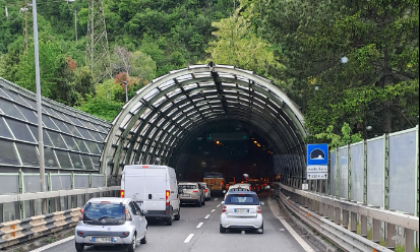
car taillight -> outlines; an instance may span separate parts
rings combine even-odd
[[[198,193],[198,191],[196,190],[192,191],[195,193]]]
[[[121,190],[120,193],[121,198],[125,198],[125,191],[123,190]]]
[[[80,211],[79,217],[79,221],[83,220],[83,216],[84,210],[83,207]]]
[[[224,205],[222,211],[224,214],[227,210],[227,207],[228,206]]]
[[[257,206],[257,213],[261,213],[261,207],[259,206]]]
[[[252,186],[249,186],[249,190],[252,190],[251,187]]]
[[[170,192],[168,189],[166,192],[166,205],[169,206],[170,204]]]
[[[205,189],[206,194],[208,191],[208,189]]]

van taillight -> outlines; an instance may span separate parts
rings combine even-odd
[[[261,207],[259,206],[257,206],[257,213],[261,213]]]
[[[125,191],[123,190],[121,190],[120,193],[121,198],[125,198]]]
[[[168,189],[166,192],[166,204],[167,206],[170,205],[170,192]]]
[[[227,210],[227,207],[228,206],[224,205],[222,211],[224,214]]]

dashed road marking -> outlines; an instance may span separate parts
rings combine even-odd
[[[74,240],[75,236],[72,236],[67,238],[56,242],[45,246],[31,251],[29,252],[41,252],[54,247],[64,243],[68,242],[72,240]]]
[[[200,222],[196,228],[198,229],[202,227],[204,223],[202,222]]]
[[[211,215],[209,214],[205,216],[205,219],[209,219]]]
[[[217,209],[212,209],[211,211],[213,214],[216,210]]]
[[[216,206],[217,208],[221,206],[221,204],[220,204]]]
[[[190,242],[194,235],[195,234],[190,234],[184,241],[184,243],[189,243]]]

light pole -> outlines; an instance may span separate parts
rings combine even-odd
[[[35,61],[36,83],[36,93],[37,103],[38,125],[38,135],[39,141],[38,141],[40,157],[39,159],[40,163],[40,174],[41,188],[42,192],[46,192],[45,169],[44,146],[43,139],[42,116],[42,108],[41,89],[40,78],[39,55],[38,35],[37,16],[37,7],[36,0],[32,0],[33,14],[33,23],[34,43]],[[45,214],[47,213],[47,204],[46,199],[42,199],[42,213]]]
[[[128,94],[127,85],[127,81],[122,81],[122,82],[125,86],[126,101],[127,104],[128,101]]]

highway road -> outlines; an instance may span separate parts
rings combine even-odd
[[[279,219],[280,218],[278,208],[275,202],[266,197],[260,200],[266,204],[262,207],[264,219],[264,234],[254,233],[255,232],[230,231],[225,234],[219,233],[220,216],[222,209],[221,203],[222,197],[219,197],[207,202],[205,206],[200,207],[184,205],[181,209],[181,220],[174,222],[173,226],[166,226],[163,221],[149,221],[148,244],[138,245],[137,251],[150,252],[247,252],[267,251],[298,252],[318,252],[319,250],[315,248],[308,242],[297,235],[289,232],[290,227],[287,223],[283,224]],[[75,252],[74,243],[74,239],[71,237],[48,246],[51,248],[45,247],[34,250],[31,252]],[[126,251],[124,247],[86,247],[84,251],[99,251],[103,252]]]

